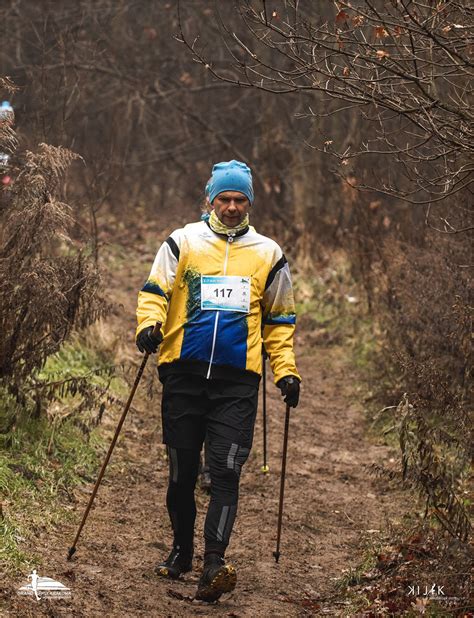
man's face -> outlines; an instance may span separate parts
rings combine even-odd
[[[229,227],[234,227],[240,224],[248,212],[250,205],[248,198],[242,193],[235,191],[224,191],[215,197],[212,204],[219,220],[225,225]]]

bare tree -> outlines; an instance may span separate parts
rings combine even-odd
[[[469,280],[467,272],[471,254],[467,232],[474,229],[471,219],[474,139],[472,34],[474,10],[463,2],[416,0],[369,0],[308,3],[291,0],[269,3],[264,0],[237,0],[234,18],[215,12],[221,35],[221,45],[232,65],[222,69],[209,52],[207,35],[196,26],[193,37],[182,28],[180,39],[209,75],[241,89],[269,93],[282,102],[297,95],[301,106],[294,106],[294,115],[308,128],[304,145],[317,155],[313,176],[323,185],[329,181],[321,178],[322,152],[335,161],[334,173],[347,184],[339,188],[338,224],[350,229],[346,244],[354,272],[367,293],[369,311],[385,332],[380,360],[383,378],[390,386],[384,394],[399,402],[394,421],[399,430],[403,477],[423,494],[427,507],[453,536],[466,540],[471,528],[462,493],[472,445],[466,377],[469,369],[465,350],[469,329]],[[298,244],[306,248],[308,231],[314,243],[316,221],[307,203],[300,214],[304,229]],[[301,172],[293,173],[293,199],[298,203],[308,199],[311,181],[300,182]],[[187,13],[186,3],[179,3],[182,20]]]
[[[352,128],[346,135],[320,132],[319,139],[308,145],[329,153],[339,162],[337,172],[351,184],[411,203],[425,205],[427,218],[436,203],[445,203],[452,197],[461,201],[472,195],[474,134],[473,115],[473,58],[472,35],[474,10],[463,2],[451,1],[429,2],[425,0],[372,0],[310,4],[289,0],[274,3],[240,0],[236,3],[240,22],[220,20],[222,40],[233,63],[234,72],[220,70],[205,51],[203,38],[181,37],[205,69],[221,81],[280,94],[296,93],[317,95],[306,105],[306,115],[318,119],[351,111],[353,115]],[[459,212],[453,225],[443,216],[443,232],[458,232],[468,226]],[[355,161],[368,159],[363,165],[373,167],[373,175],[354,175]],[[359,124],[364,126],[363,131],[356,131]]]

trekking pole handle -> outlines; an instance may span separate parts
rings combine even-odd
[[[156,337],[156,339],[159,335],[161,330],[162,323],[160,322],[156,322],[152,332],[152,336]]]

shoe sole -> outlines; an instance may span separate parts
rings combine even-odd
[[[225,565],[217,572],[211,582],[206,586],[198,589],[195,599],[210,602],[214,602],[218,600],[222,594],[231,592],[235,589],[237,578],[236,571],[234,567],[230,565]]]
[[[193,569],[189,568],[186,568],[188,569],[180,570],[177,575],[167,567],[163,566],[157,566],[155,569],[155,573],[161,577],[162,577],[170,579],[177,579],[181,576],[180,575],[191,571]]]

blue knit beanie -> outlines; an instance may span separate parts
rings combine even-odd
[[[212,172],[212,176],[206,187],[206,193],[208,190],[209,199],[211,203],[218,194],[225,191],[235,191],[243,193],[249,200],[252,205],[254,198],[252,182],[252,176],[250,168],[243,162],[232,160],[233,161],[217,163],[213,167]]]

